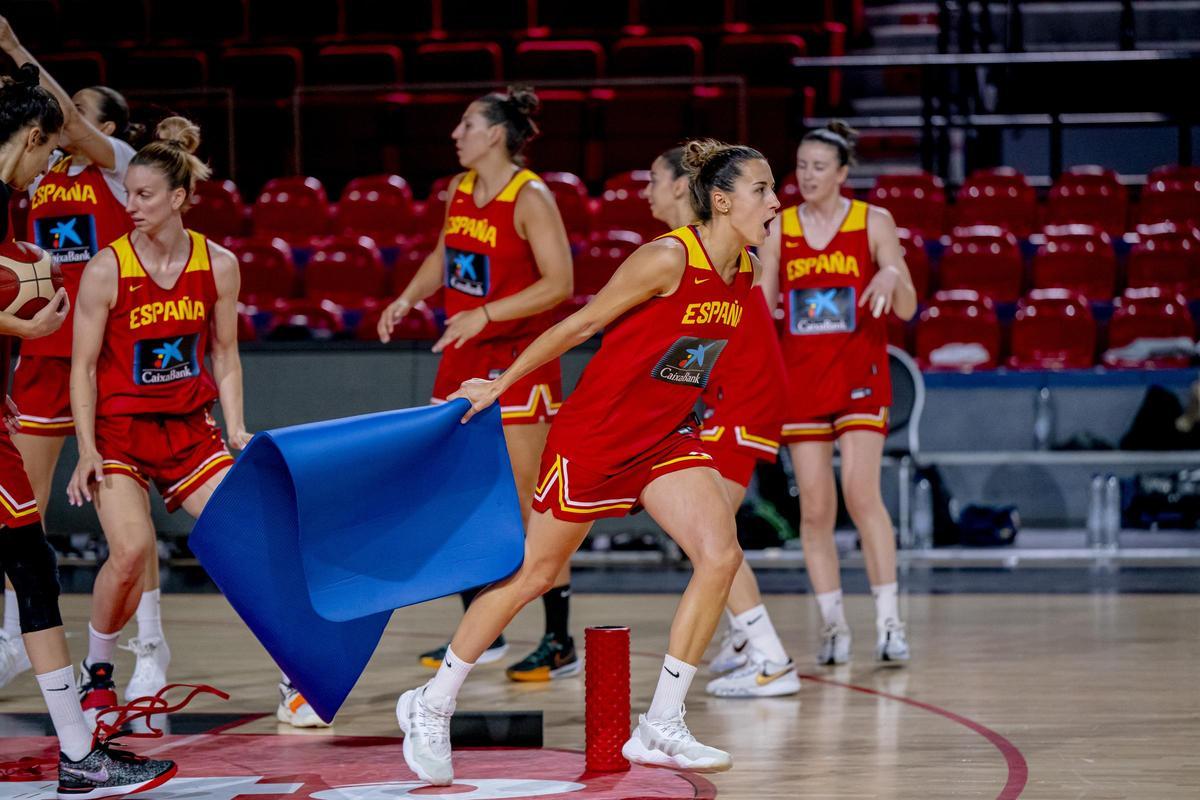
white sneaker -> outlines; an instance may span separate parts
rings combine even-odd
[[[433,785],[451,785],[454,779],[450,743],[450,721],[455,709],[455,702],[453,698],[426,699],[425,686],[405,691],[398,700],[396,708],[397,721],[404,734],[402,750],[406,763],[419,778]]]
[[[14,637],[0,630],[0,688],[4,687],[18,675],[32,668],[22,639],[19,635]]]
[[[748,663],[748,637],[730,626],[723,636],[719,650],[709,664],[709,673],[715,675],[721,675],[739,669]]]
[[[125,688],[125,698],[127,703],[139,698],[155,696],[167,683],[166,671],[170,661],[170,650],[164,639],[156,637],[147,639],[131,638],[122,649],[135,653],[136,659],[134,669],[131,677]]]
[[[823,627],[817,659],[817,665],[832,665],[849,663],[852,641],[851,632],[847,625],[836,623],[831,623]]]
[[[720,697],[746,698],[753,697],[771,697],[791,695],[800,692],[801,684],[794,661],[790,659],[783,664],[771,662],[755,652],[744,666],[709,682],[705,688],[708,694]]]
[[[297,728],[327,728],[331,725],[320,718],[298,690],[289,683],[279,682],[278,687],[281,697],[276,714],[277,720]]]
[[[732,759],[729,753],[700,743],[690,732],[684,721],[685,708],[681,707],[678,716],[650,721],[645,715],[639,715],[639,724],[622,748],[622,755],[632,763],[700,772],[720,772],[732,768]]]
[[[875,652],[877,662],[892,665],[902,665],[910,660],[910,653],[904,624],[894,619],[888,619],[883,629],[879,632]]]

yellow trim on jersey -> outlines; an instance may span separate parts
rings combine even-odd
[[[851,200],[851,204],[850,209],[843,224],[839,230],[839,232],[849,233],[864,230],[866,227],[868,204],[858,200]]]
[[[499,193],[495,199],[500,202],[514,202],[521,189],[527,184],[532,181],[541,181],[540,177],[533,172],[527,169],[523,169],[514,176],[503,190]]]
[[[715,271],[704,247],[692,226],[688,225],[673,230],[665,234],[655,237],[655,241],[666,238],[676,238],[684,245],[687,251],[687,267],[709,271]],[[748,251],[744,249],[739,256],[739,273],[753,272],[753,265]]]
[[[494,200],[500,202],[513,202],[521,189],[531,181],[541,181],[540,176],[528,169],[520,169],[501,190]],[[457,192],[472,195],[477,174],[474,170],[470,170],[463,177],[457,187]]]
[[[0,504],[9,515],[11,521],[19,520],[29,516],[38,514],[39,510],[35,503],[32,507],[26,508],[22,510],[17,509],[14,505],[10,504],[4,496],[0,494]]]
[[[562,404],[553,402],[553,396],[549,384],[537,384],[532,387],[529,398],[524,406],[501,406],[502,420],[528,418],[536,416],[544,405],[547,417],[555,415]]]
[[[719,441],[722,437],[725,430],[724,426],[716,426],[718,427],[702,430],[700,433],[700,440],[707,442],[712,442]]]
[[[786,209],[782,212],[782,235],[792,238],[798,238],[803,237],[803,230],[799,216],[799,206],[793,206]]]
[[[202,234],[191,230],[186,230],[192,241],[192,249],[189,261],[185,268],[185,272],[198,272],[211,271],[211,265],[206,237]]]
[[[870,427],[881,429],[886,426],[887,420],[887,408],[882,408],[879,414],[875,415],[863,413],[845,415],[836,419],[834,423],[834,427],[837,431],[850,426],[855,426],[864,425]]]
[[[20,415],[18,418],[20,428],[25,429],[49,431],[67,431],[74,427],[73,417],[64,421],[46,422],[37,421]]]
[[[105,472],[122,472],[137,482],[144,488],[148,488],[149,482],[145,475],[136,467],[125,463],[114,460],[104,460],[102,464]]]
[[[72,157],[69,154],[60,159],[48,170],[53,173],[66,173],[70,166]]]
[[[636,498],[629,500],[598,501],[599,505],[582,505],[573,508],[569,505],[570,501],[566,496],[565,466],[561,456],[556,456],[555,466],[551,470],[543,487],[539,490],[538,494],[543,497],[555,478],[558,483],[558,500],[560,510],[566,513],[587,514],[612,510],[629,510],[636,502]]]
[[[145,272],[133,249],[129,234],[125,234],[109,244],[117,258],[120,278],[132,278],[147,277]]]
[[[212,477],[211,473],[234,463],[233,457],[227,453],[218,453],[208,459],[183,480],[164,493],[168,496],[175,496],[185,491],[195,484],[202,478],[206,480]]]

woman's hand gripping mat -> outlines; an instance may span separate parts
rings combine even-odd
[[[497,581],[517,570],[523,558],[524,533],[498,406],[493,406],[465,425],[459,422],[468,405],[460,400],[447,404],[373,414],[273,430],[256,435],[211,498],[190,536],[190,547],[229,602],[323,720],[332,720],[372,655],[394,609]]]

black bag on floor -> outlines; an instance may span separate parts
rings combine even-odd
[[[971,504],[963,508],[958,519],[960,545],[970,547],[989,547],[1014,545],[1019,527],[1019,516],[1015,506],[987,506]]]
[[[1159,385],[1152,385],[1148,389],[1129,429],[1120,440],[1120,448],[1124,450],[1145,451],[1177,450],[1186,448],[1185,437],[1175,426],[1175,421],[1183,414],[1183,407],[1178,397],[1171,391]]]
[[[937,466],[930,465],[916,468],[913,486],[915,487],[922,479],[929,481],[932,508],[933,534],[933,546],[938,547],[955,546],[960,544],[959,525],[954,512],[955,502]]]

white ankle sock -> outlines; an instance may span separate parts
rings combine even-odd
[[[166,640],[162,629],[160,605],[161,592],[159,588],[147,591],[143,591],[137,608],[136,615],[138,626],[138,638],[144,640],[156,638]]]
[[[452,699],[456,698],[458,693],[470,672],[475,665],[459,658],[448,645],[446,651],[438,670],[434,677],[426,685],[426,694],[432,697],[447,697]]]
[[[11,589],[5,589],[4,595],[5,601],[3,623],[3,631],[11,637],[17,637],[21,636],[18,601],[15,591]]]
[[[833,624],[846,625],[843,604],[843,593],[841,588],[830,592],[818,593],[816,597],[824,624],[828,625]]]
[[[88,655],[85,663],[90,666],[102,662],[111,664],[120,632],[104,633],[99,632],[89,623],[88,627],[89,641]]]
[[[788,656],[774,628],[765,606],[761,604],[736,616],[738,628],[745,632],[752,646],[772,663],[783,664],[788,661]]]
[[[668,654],[664,658],[664,663],[652,701],[646,717],[652,720],[675,716],[683,706],[687,692],[697,671],[697,667],[684,662]]]
[[[60,749],[71,761],[79,761],[91,751],[92,735],[84,718],[75,684],[74,668],[69,665],[58,670],[36,676],[60,744]]]
[[[896,582],[872,587],[872,593],[875,599],[876,611],[876,621],[877,629],[881,632],[886,629],[889,619],[899,623],[900,619],[898,608],[898,586]]]

